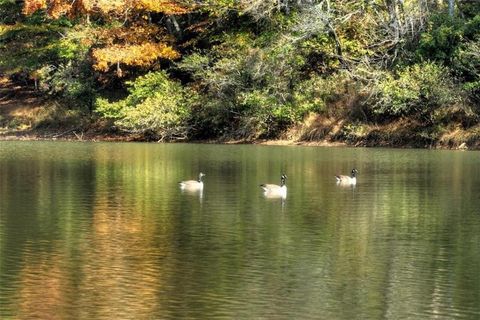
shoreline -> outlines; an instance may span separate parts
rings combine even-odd
[[[416,142],[398,145],[391,143],[380,143],[376,144],[368,141],[360,141],[354,144],[342,141],[316,140],[271,139],[243,140],[223,139],[188,140],[165,142],[148,140],[139,136],[124,134],[78,133],[74,130],[68,130],[67,133],[60,131],[50,131],[42,133],[38,133],[17,131],[0,133],[0,141],[49,141],[92,142],[126,142],[161,143],[187,143],[210,144],[238,145],[243,144],[273,146],[300,146],[323,147],[339,147],[362,148],[382,148],[405,149],[444,150],[472,151],[476,151],[480,150],[479,145],[468,146],[465,142],[458,146],[450,146],[439,144],[421,147]]]
[[[302,121],[284,132],[279,139],[235,139],[223,138],[199,140],[194,139],[171,142],[176,143],[229,144],[248,144],[276,146],[356,147],[409,149],[456,150],[480,150],[480,124],[476,124],[468,128],[462,128],[461,124],[455,122],[445,125],[442,132],[435,136],[429,136],[428,131],[422,132],[423,124],[413,119],[401,118],[391,122],[382,124],[367,123],[357,123],[348,127],[344,127],[346,119],[340,118],[333,118],[318,114],[311,114]],[[40,96],[30,88],[13,83],[8,78],[0,76],[0,141],[80,141],[103,142],[159,142],[144,135],[121,132],[111,127],[109,123],[88,118],[70,119],[56,108],[59,104]]]

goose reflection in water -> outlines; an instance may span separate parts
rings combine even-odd
[[[199,189],[195,189],[181,188],[181,193],[188,196],[194,197],[198,197],[198,198],[201,204],[203,201],[203,188]]]

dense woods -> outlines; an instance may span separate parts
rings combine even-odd
[[[480,137],[480,2],[473,0],[212,0],[199,1],[104,0],[0,0],[0,74],[14,82],[28,86],[52,105],[29,125],[33,128],[76,127],[100,129],[110,133],[128,133],[142,139],[167,141],[176,140],[211,139],[239,140],[274,139],[342,141],[358,145],[459,146],[462,142],[478,148]],[[19,124],[0,119],[3,127],[13,128]]]

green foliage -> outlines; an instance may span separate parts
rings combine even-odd
[[[362,123],[371,120],[394,121],[402,117],[418,117],[431,125],[439,111],[454,110],[464,103],[478,106],[480,102],[480,7],[474,2],[456,2],[456,17],[446,16],[446,2],[426,8],[413,1],[368,2],[356,1],[254,1],[214,0],[202,1],[191,14],[171,16],[154,13],[143,17],[102,17],[94,13],[87,17],[79,13],[75,20],[68,19],[68,15],[52,20],[41,10],[28,17],[20,15],[21,9],[18,1],[0,0],[0,73],[8,75],[21,75],[29,85],[38,84],[41,91],[70,106],[78,106],[80,111],[96,102],[98,114],[125,130],[142,133],[153,133],[158,139],[195,138],[242,138],[247,139],[279,137],[288,128],[302,121],[307,114],[316,113],[333,121],[341,119],[363,128]],[[182,55],[175,62],[158,59],[149,66],[127,65],[115,61],[117,51],[112,51],[107,67],[116,68],[115,76],[94,71],[92,52],[104,45],[134,45],[146,41],[165,41]],[[116,102],[94,98],[105,95],[117,96],[127,85],[130,92],[126,98]],[[358,136],[361,130],[344,127]]]
[[[244,110],[240,118],[239,116],[239,129],[237,133],[238,137],[243,138],[252,139],[260,137],[274,137],[285,128],[286,125],[290,124],[295,117],[294,111],[290,105],[277,103],[278,101],[273,94],[260,90],[254,90],[242,93],[238,97],[237,103]]]
[[[14,0],[0,0],[0,24],[14,24],[17,20],[21,18],[21,11],[22,9],[21,4]]]
[[[58,41],[57,47],[57,51],[58,57],[66,61],[76,59],[81,59],[82,55],[85,55],[88,50],[88,47],[84,45],[77,39],[70,37],[64,37]]]
[[[450,66],[455,76],[464,84],[458,85],[475,101],[480,101],[479,85],[480,81],[480,71],[479,45],[480,35],[480,15],[476,14],[466,21],[459,18],[452,19],[443,15],[438,15],[433,17],[427,31],[422,34],[416,54],[423,60],[431,59]]]
[[[462,76],[464,80],[463,87],[467,92],[474,102],[476,102],[479,109],[480,99],[480,39],[476,39],[478,40],[469,42],[460,48],[458,51],[454,61],[454,66],[458,74]]]
[[[447,16],[443,15],[440,15],[433,18],[430,23],[428,30],[421,35],[421,38],[418,46],[417,53],[420,58],[424,60],[435,60],[446,63],[450,62],[453,55],[462,38],[463,33],[462,26],[459,20],[454,20]]]
[[[241,32],[224,36],[220,45],[213,47],[211,51],[202,55],[196,53],[187,57],[178,66],[184,71],[189,71],[202,89],[206,100],[215,100],[219,103],[206,103],[210,106],[208,114],[215,119],[215,123],[224,127],[219,130],[225,134],[237,138],[275,137],[290,125],[300,120],[305,112],[304,107],[296,108],[292,105],[294,98],[294,86],[300,79],[302,71],[305,67],[306,59],[294,44],[283,38],[281,34],[269,32],[257,37],[250,33]]]
[[[117,120],[125,118],[126,114],[128,110],[127,101],[125,100],[118,101],[113,103],[104,98],[97,98],[95,102],[95,108],[96,112],[100,114],[103,118]]]
[[[126,130],[142,133],[153,133],[157,139],[168,140],[183,139],[187,137],[189,133],[188,121],[191,115],[191,108],[196,99],[195,94],[189,90],[184,88],[177,82],[170,80],[168,76],[165,72],[152,72],[138,78],[132,82],[126,82],[129,86],[129,96],[123,100],[111,103],[103,99],[98,99],[96,109],[98,113],[107,118],[114,119],[116,125]]]
[[[27,73],[34,71],[48,65],[54,64],[59,59],[58,54],[57,42],[60,37],[59,31],[61,31],[58,27],[46,25],[16,25],[0,28],[0,72],[11,74],[20,72]]]
[[[458,1],[457,4],[459,7],[463,15],[468,19],[479,15],[480,9],[480,2],[476,1]]]
[[[340,73],[324,78],[314,74],[310,79],[298,83],[295,89],[293,106],[294,105],[297,111],[298,117],[301,118],[310,112],[321,113],[326,112],[327,110],[328,103],[333,102],[338,99],[339,99],[342,93],[340,91],[344,84],[348,79],[345,74]]]
[[[446,68],[433,63],[421,63],[400,70],[394,74],[387,73],[374,89],[375,93],[374,103],[372,107],[375,113],[388,116],[395,116],[419,114],[423,116],[432,114],[435,109],[451,105],[460,100],[460,96],[453,86],[452,80],[449,76],[449,70]]]
[[[73,29],[66,31],[57,25],[44,25],[19,24],[12,26],[5,26],[0,32],[0,71],[10,75],[14,74],[24,79],[30,86],[39,85],[36,89],[40,90],[44,93],[61,99],[69,106],[75,106],[81,109],[89,108],[92,104],[95,86],[92,71],[87,57],[88,47],[82,44],[82,39],[87,38],[87,33]]]
[[[93,104],[95,93],[94,89],[95,85],[93,75],[88,65],[81,62],[70,61],[70,62],[60,65],[54,69],[47,68],[41,69],[42,73],[40,85],[43,90],[48,93],[55,96],[64,101],[64,103],[70,106],[74,106],[79,109],[91,110]]]
[[[480,14],[475,15],[471,20],[466,21],[464,29],[464,35],[465,39],[470,40],[478,40],[480,37]]]

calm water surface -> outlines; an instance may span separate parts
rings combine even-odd
[[[196,145],[192,144],[125,144],[42,142],[0,142],[0,319],[393,319],[480,319],[480,152],[292,147]],[[278,183],[282,172],[287,174],[288,195],[286,200],[264,198],[258,184]],[[196,178],[200,170],[207,174],[203,193],[180,192],[178,180]],[[348,174],[354,166],[360,171],[356,188],[337,186],[333,176],[337,173]]]

